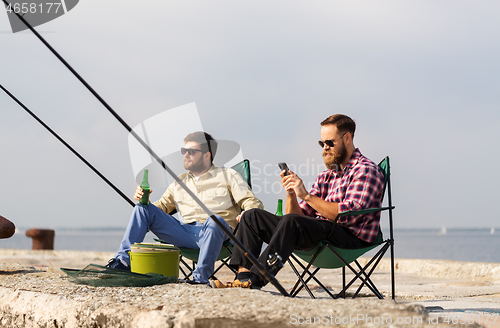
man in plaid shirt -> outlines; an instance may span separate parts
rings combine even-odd
[[[323,150],[323,157],[327,169],[318,176],[310,191],[307,191],[301,179],[292,171],[285,177],[285,171],[281,172],[282,184],[287,192],[286,215],[280,217],[261,209],[252,209],[244,212],[236,235],[252,254],[259,256],[264,241],[269,245],[260,255],[259,260],[271,274],[276,274],[280,268],[268,267],[267,260],[271,254],[279,253],[284,263],[295,249],[312,250],[321,240],[328,240],[335,246],[346,248],[359,248],[369,246],[375,242],[379,229],[380,212],[354,216],[337,217],[340,212],[380,207],[383,194],[384,179],[383,174],[376,164],[364,156],[354,145],[355,122],[348,116],[337,114],[329,117],[322,122],[320,146]],[[260,288],[268,282],[237,247],[233,253],[230,264],[238,269],[237,276],[233,283],[224,284],[217,280],[211,282],[212,287],[221,288],[233,287]]]

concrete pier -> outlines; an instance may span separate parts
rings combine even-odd
[[[415,260],[397,259],[396,284],[397,298],[395,302],[390,299],[390,286],[389,261],[384,259],[379,270],[374,273],[373,280],[387,299],[380,300],[366,292],[361,298],[332,300],[318,290],[314,290],[319,298],[312,301],[304,291],[296,298],[283,297],[270,285],[261,290],[231,289],[219,290],[204,286],[193,286],[185,284],[171,284],[149,287],[94,287],[70,283],[59,267],[82,268],[91,263],[105,264],[113,253],[58,251],[0,250],[0,327],[139,327],[143,328],[164,327],[256,327],[273,328],[302,326],[411,327],[479,327],[500,327],[500,297],[500,264],[429,260]],[[342,284],[340,270],[326,270],[319,276],[331,289],[338,290]],[[276,276],[286,289],[291,288],[296,280],[288,265]],[[232,280],[233,276],[228,270],[218,275],[221,280]]]

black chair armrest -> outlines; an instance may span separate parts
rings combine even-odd
[[[361,210],[353,211],[345,211],[338,214],[337,218],[339,217],[348,216],[352,216],[366,214],[371,213],[378,212],[390,209],[394,209],[396,207],[394,206],[390,206],[392,207],[388,207],[374,208]]]

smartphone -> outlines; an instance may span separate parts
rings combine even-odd
[[[280,163],[278,163],[278,165],[282,172],[284,169],[285,171],[284,175],[286,176],[289,175],[289,169],[286,163],[282,162]]]

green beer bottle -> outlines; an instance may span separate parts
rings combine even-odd
[[[283,202],[282,199],[278,199],[278,203],[277,210],[275,214],[277,216],[283,216],[283,212],[282,207]]]
[[[142,205],[147,205],[149,202],[150,187],[148,181],[148,171],[146,168],[144,171],[143,180],[140,186],[142,189],[144,193],[139,203]]]

